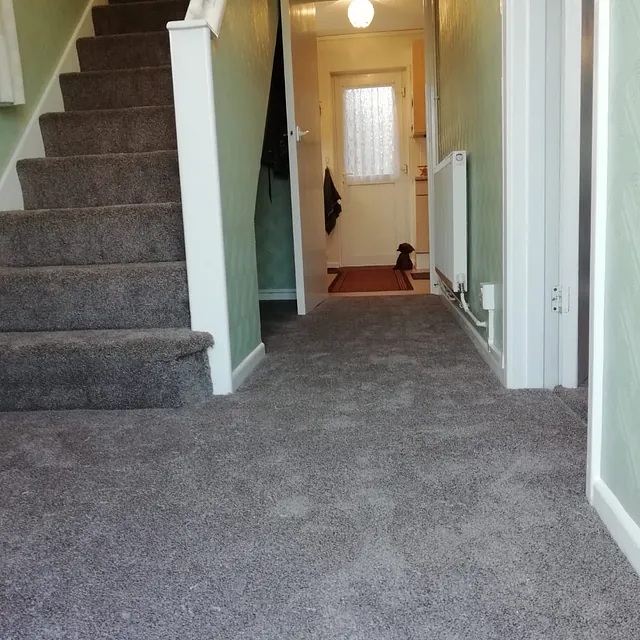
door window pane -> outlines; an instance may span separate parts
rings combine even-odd
[[[380,86],[376,87],[345,88],[343,99],[344,123],[344,164],[347,180],[351,182],[372,182],[389,180],[397,177],[399,170],[399,145],[395,93],[394,86]]]

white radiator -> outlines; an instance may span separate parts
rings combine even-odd
[[[434,181],[435,210],[432,214],[435,233],[432,241],[434,248],[436,270],[441,280],[455,292],[467,290],[467,171],[466,167],[467,151],[454,151],[436,166]]]

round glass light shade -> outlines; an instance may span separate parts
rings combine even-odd
[[[348,19],[355,28],[365,28],[370,25],[374,16],[374,8],[370,0],[353,0],[348,7]]]

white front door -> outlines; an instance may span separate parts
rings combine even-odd
[[[282,0],[281,4],[289,147],[295,266],[298,313],[304,316],[327,297],[326,236],[324,223],[323,174],[320,126],[317,48],[315,25],[315,10],[313,4],[298,4],[293,0]]]
[[[395,264],[398,244],[411,241],[410,219],[411,205],[407,158],[407,137],[405,129],[403,102],[403,72],[391,72],[341,76],[334,77],[334,89],[338,169],[341,174],[342,213],[340,219],[341,265],[348,266],[386,265]]]

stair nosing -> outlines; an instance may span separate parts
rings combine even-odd
[[[100,75],[133,73],[137,72],[153,70],[153,71],[162,70],[171,70],[171,65],[160,65],[158,66],[148,66],[127,68],[115,69],[102,69],[98,70],[76,71],[61,73],[59,77],[61,78],[66,77],[85,77],[93,75]]]
[[[160,31],[156,31],[136,32],[130,33],[108,34],[89,36],[85,36],[77,39],[76,43],[77,42],[83,41],[83,42],[106,39],[128,38],[133,37],[146,36],[150,36],[162,34],[168,36],[169,35],[167,30],[162,30]]]
[[[115,7],[126,6],[146,5],[153,4],[162,4],[160,3],[169,4],[188,4],[188,0],[149,0],[135,1],[130,2],[114,3],[116,4],[97,5],[92,7],[92,10],[102,10]]]
[[[119,107],[111,109],[102,108],[100,109],[78,110],[53,112],[48,112],[40,115],[38,119],[53,119],[58,118],[63,119],[66,117],[88,117],[91,115],[96,115],[118,113],[124,113],[141,110],[148,111],[156,110],[161,111],[175,110],[175,104],[167,104],[165,105],[148,105],[125,107]]]
[[[194,336],[210,345],[214,343],[213,337],[208,332],[193,330],[187,327],[165,328],[112,329],[90,329],[47,331],[32,331],[0,332],[0,344],[11,345],[16,346],[16,342],[32,343],[40,341],[41,343],[60,341],[66,341],[71,342],[75,339],[99,339],[107,337],[122,337],[124,343],[130,339],[139,339],[148,336],[152,337],[155,335],[173,337],[180,339]]]
[[[159,150],[135,152],[121,152],[113,153],[77,155],[57,156],[50,156],[35,158],[24,158],[18,161],[17,165],[23,165],[27,163],[37,164],[41,164],[49,162],[66,162],[81,159],[87,160],[93,158],[98,158],[106,160],[125,157],[128,158],[143,156],[160,155],[160,154],[177,156],[177,149]],[[145,203],[136,203],[140,205]],[[74,207],[77,208],[85,208],[83,207]]]
[[[98,270],[104,271],[115,270],[125,267],[131,268],[136,267],[147,267],[159,269],[168,265],[178,265],[183,268],[186,268],[186,260],[180,261],[146,262],[116,263],[101,263],[70,265],[53,265],[9,267],[5,266],[0,266],[0,275],[14,274],[19,271],[22,272],[35,272],[39,271],[44,273],[56,271],[64,272]]]
[[[90,211],[98,209],[110,211],[121,209],[164,206],[167,207],[182,207],[181,202],[177,201],[162,201],[164,202],[141,203],[102,205],[79,207],[71,207],[67,208],[59,207],[54,208],[34,209],[30,210],[26,209],[0,211],[0,227],[3,216],[17,217],[23,215],[28,217],[33,215],[46,216],[50,216],[54,214]]]

